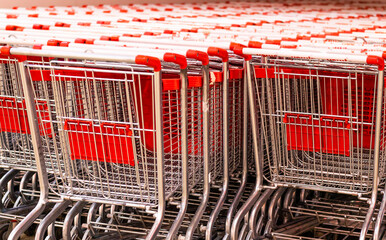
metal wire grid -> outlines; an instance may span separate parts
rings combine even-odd
[[[29,126],[23,91],[19,76],[20,69],[17,65],[18,60],[10,59],[1,59],[0,68],[0,108],[1,114],[0,151],[0,166],[6,168],[12,168],[22,170],[36,170],[35,158],[29,132]],[[37,112],[47,118],[47,105],[42,102],[37,102]],[[44,122],[38,122],[41,130],[44,126]],[[42,87],[36,82],[33,87],[37,88]]]
[[[361,225],[357,223],[352,225],[344,225],[336,220],[323,220],[318,224],[316,223],[316,226],[310,226],[303,224],[303,226],[297,226],[303,234],[299,234],[295,235],[283,233],[273,233],[273,239],[278,240],[315,240],[338,239],[353,240],[359,238]],[[366,237],[366,239],[371,239],[372,236],[369,233]],[[314,223],[310,220],[308,220],[308,223]],[[316,222],[318,220],[313,220]]]
[[[364,201],[360,201],[354,196],[325,194],[327,195],[323,196],[317,195],[311,199],[306,199],[300,202],[293,202],[286,210],[291,216],[291,222],[284,224],[272,233],[274,239],[310,239],[314,240],[319,239],[358,239],[361,231],[364,220],[369,208],[368,204]],[[371,223],[369,231],[374,231],[374,226]],[[366,239],[372,237],[371,233],[368,233]],[[378,214],[377,209],[374,214]]]
[[[256,77],[256,72],[252,70],[252,74],[251,78],[253,83],[252,87],[255,93],[257,93],[255,98],[257,109],[255,109],[255,113],[257,121],[257,125],[261,127],[258,128],[258,134],[259,157],[262,160],[263,164],[262,163],[263,174],[265,178],[270,179],[270,166],[269,161],[276,156],[273,151],[271,135],[266,133],[270,132],[269,126],[264,123],[270,122],[267,115],[261,114],[267,110],[268,104],[265,99],[267,98],[266,82],[261,80],[259,77]],[[248,150],[248,157],[249,155],[252,163],[255,164],[254,157],[255,159],[253,148],[252,126],[250,121],[248,121],[249,139],[248,146],[250,146]],[[255,56],[252,61],[252,66],[260,66],[262,59]],[[270,90],[275,94],[275,88]],[[276,101],[273,98],[272,101]],[[248,110],[250,109],[248,106]]]
[[[223,170],[223,133],[222,135],[223,127],[223,82],[211,82],[209,90],[209,115],[210,122],[209,126],[210,162],[210,168],[211,179],[215,180],[218,177],[222,176]]]
[[[145,127],[145,111],[141,105],[143,98],[142,94],[151,94],[147,98],[149,106],[154,101],[152,95],[152,85],[153,73],[137,72],[130,66],[126,66],[125,70],[107,70],[85,64],[82,68],[79,63],[59,62],[51,62],[50,73],[56,111],[55,123],[58,127],[55,135],[60,141],[55,144],[51,141],[43,141],[46,146],[52,145],[59,154],[46,160],[47,167],[54,170],[55,180],[50,183],[53,191],[64,197],[79,198],[103,202],[152,205],[157,204],[157,171],[155,163],[155,153],[150,149],[155,147],[155,130],[152,122],[147,122]],[[165,164],[169,177],[180,171],[175,163],[175,154],[169,154]],[[171,178],[166,186],[166,191],[170,194],[176,187],[179,179]],[[108,150],[98,143],[98,139],[102,139],[108,142]],[[133,158],[131,163],[121,159],[128,155]],[[150,121],[154,110],[150,107]],[[122,151],[130,151],[129,146],[133,150],[129,154]],[[38,98],[39,93],[35,91],[35,97]],[[108,159],[108,155],[116,156]],[[103,156],[97,154],[103,152]]]
[[[202,87],[193,87],[188,89],[187,93],[187,97],[188,105],[187,103],[188,112],[188,116],[187,120],[188,124],[188,149],[189,155],[188,159],[189,179],[189,186],[191,190],[202,178],[203,176],[202,166],[203,168],[203,134],[202,103]]]
[[[163,112],[164,140],[165,162],[165,181],[166,193],[170,194],[175,191],[181,186],[182,182],[182,175],[181,148],[181,131],[182,127],[181,116],[181,98],[179,90],[170,90],[166,91],[163,91]]]
[[[342,190],[352,194],[369,192],[372,188],[372,178],[373,172],[372,165],[374,138],[375,116],[374,111],[376,103],[375,93],[377,79],[376,70],[366,66],[343,64],[328,65],[327,63],[309,63],[305,61],[287,61],[272,58],[268,64],[259,65],[265,67],[270,67],[274,74],[269,74],[267,69],[265,79],[255,78],[255,84],[261,85],[261,91],[256,91],[258,104],[261,111],[262,127],[261,138],[263,145],[269,146],[264,151],[264,157],[268,162],[270,171],[267,180],[273,183],[294,185],[325,190]],[[384,177],[384,152],[381,147],[380,179]],[[326,145],[325,147],[318,146],[316,141]],[[332,83],[337,84],[334,88]]]
[[[243,108],[244,100],[242,96],[243,94],[243,79],[233,79],[229,81],[229,114],[230,112],[229,121],[229,173],[231,174],[239,167],[241,162],[242,146],[242,136],[243,118],[242,120],[243,112]]]

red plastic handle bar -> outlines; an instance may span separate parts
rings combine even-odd
[[[66,27],[68,28],[72,25],[70,24],[69,24],[61,22],[56,22],[55,25],[55,27]]]
[[[263,44],[263,43],[255,41],[249,41],[248,46],[250,48],[261,48]]]
[[[367,64],[371,64],[378,65],[378,69],[379,71],[383,71],[385,66],[384,58],[376,56],[368,56],[367,59]]]
[[[202,66],[203,64],[204,66],[209,64],[209,58],[207,53],[201,51],[193,50],[188,50],[186,54],[186,57],[194,59],[202,62]]]
[[[181,69],[186,69],[187,67],[187,61],[185,56],[179,54],[171,53],[165,53],[163,59],[167,62],[171,62],[179,65]]]
[[[26,61],[27,59],[27,57],[26,56],[12,55],[11,52],[11,48],[13,47],[8,46],[4,46],[0,48],[0,54],[4,56],[11,57],[11,56],[15,59],[16,59],[20,62]]]
[[[154,57],[146,56],[142,55],[138,55],[135,60],[135,63],[138,64],[145,65],[153,68],[155,72],[157,72],[161,71],[161,63],[159,59]]]
[[[247,61],[251,60],[252,58],[252,56],[251,55],[247,55],[242,53],[242,49],[246,47],[246,46],[241,44],[235,43],[231,43],[231,47],[230,47],[233,52],[238,55],[242,57]]]
[[[102,36],[101,35],[100,40],[109,41],[119,41],[119,36],[117,35],[113,35],[115,36]]]
[[[221,48],[213,47],[209,47],[207,51],[207,53],[211,56],[216,56],[221,58],[222,60],[222,62],[228,62],[228,58],[229,58],[227,50]]]
[[[14,25],[7,25],[5,28],[5,30],[10,31],[22,31],[26,28],[20,26]]]

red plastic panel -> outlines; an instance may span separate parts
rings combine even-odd
[[[349,105],[351,105],[352,116],[358,119],[354,121],[366,123],[364,124],[357,124],[354,127],[359,130],[353,134],[353,146],[368,149],[374,149],[375,133],[375,124],[373,124],[373,128],[370,124],[375,122],[375,117],[373,117],[374,104],[375,104],[374,96],[375,76],[365,76],[364,80],[351,80],[351,90],[349,91],[348,80],[343,80],[329,79],[327,78],[321,79],[321,93],[323,112],[327,114],[345,116],[349,115]],[[349,103],[349,92],[351,95],[351,103]],[[362,78],[358,76],[359,79]]]
[[[342,118],[327,118],[313,119],[312,115],[298,114],[292,114],[286,113],[283,121],[286,126],[287,140],[287,150],[297,150],[313,152],[319,152],[344,155],[349,156],[350,152],[349,132],[350,126],[348,123],[348,119]]]
[[[26,134],[30,134],[30,130],[26,108],[25,101],[18,101],[14,98],[0,97],[0,132],[9,132]],[[36,107],[38,114],[38,122],[40,130],[40,134],[42,135],[51,136],[52,132],[51,126],[49,121],[50,119],[47,104],[40,101],[36,103]]]
[[[64,129],[68,134],[72,160],[80,159],[84,160],[110,162],[120,164],[129,164],[134,166],[134,156],[132,142],[132,133],[129,124],[117,124],[103,123],[100,125],[95,125],[90,121],[65,120]]]

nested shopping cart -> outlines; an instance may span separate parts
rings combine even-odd
[[[10,58],[2,54],[0,57],[0,120],[0,167],[7,171],[2,177],[0,181],[0,194],[2,200],[0,204],[2,211],[2,219],[13,219],[20,220],[37,204],[39,192],[37,188],[37,166],[35,160],[35,154],[31,134],[31,130],[28,120],[27,105],[20,76],[20,66],[17,58]],[[37,101],[35,108],[46,120],[49,116],[49,111],[47,103],[43,101]],[[44,137],[52,138],[48,122],[38,121],[39,129],[48,128],[47,134]],[[53,154],[45,149],[43,154],[48,155]],[[42,85],[36,84],[35,87],[38,88]],[[19,183],[18,187],[15,183]]]
[[[36,127],[33,135],[39,169],[44,181],[40,183],[65,199],[78,200],[141,207],[157,214],[157,220],[148,236],[150,239],[156,235],[162,222],[165,200],[181,187],[181,156],[182,140],[181,125],[187,122],[181,120],[182,99],[179,93],[181,77],[179,68],[172,69],[161,79],[161,65],[159,59],[143,56],[131,57],[113,57],[106,55],[67,53],[54,52],[24,48],[11,48],[3,47],[3,53],[33,56],[38,56],[36,61],[24,61],[17,64],[24,69],[19,71],[31,105],[36,105],[40,102],[46,102],[53,110],[53,114],[48,116],[31,106],[29,116],[38,121],[30,120],[31,128]],[[45,195],[37,209],[23,221],[20,228],[15,229],[13,237],[17,237],[18,231],[24,228],[40,214],[47,199]],[[200,140],[190,144],[191,161],[202,162],[202,156],[198,155]],[[181,69],[186,69],[186,60],[183,56],[171,55],[170,61],[180,64]],[[196,121],[190,131],[197,139],[202,134],[200,121]],[[53,148],[57,154],[48,158],[43,153],[45,148]],[[47,182],[46,167],[54,176],[54,180]],[[42,83],[42,95],[31,86]],[[202,87],[200,81],[192,81],[192,89]],[[59,140],[55,142],[43,137],[48,135]],[[48,127],[37,127],[39,122],[47,123]],[[197,98],[191,98],[191,104],[199,103]],[[71,61],[66,59],[81,59],[85,61]],[[57,58],[51,61],[48,56]]]
[[[382,113],[384,108],[383,85],[384,80],[383,73],[384,61],[381,57],[361,55],[339,55],[293,51],[285,49],[277,50],[245,49],[239,51],[245,54],[255,54],[256,58],[252,64],[251,72],[253,76],[249,99],[256,106],[251,108],[251,116],[256,114],[256,108],[260,109],[260,132],[255,123],[254,136],[255,146],[260,150],[260,163],[269,166],[269,172],[263,178],[274,186],[288,186],[321,191],[329,191],[355,195],[362,199],[371,193],[370,206],[362,228],[361,239],[365,238],[373,213],[377,199],[378,187],[385,184],[384,169],[385,165],[383,149],[383,129],[384,121]]]
[[[214,60],[212,64],[213,68],[209,74],[208,100],[203,108],[208,110],[209,124],[208,123],[210,135],[208,149],[209,153],[208,160],[208,164],[204,164],[204,166],[208,165],[209,173],[204,174],[205,188],[209,188],[209,182],[215,180],[221,181],[221,178],[228,179],[229,174],[233,173],[239,165],[241,161],[242,137],[242,127],[244,123],[241,116],[244,102],[241,96],[244,84],[244,71],[241,67],[229,69],[229,74],[227,74],[228,70],[228,54],[226,50],[217,48],[203,48],[205,43],[192,43],[192,47],[198,44],[198,48],[208,52],[212,56],[221,57],[222,62],[216,63]],[[134,48],[130,45],[126,44],[129,49],[134,49],[145,53],[148,49],[142,49],[137,47],[142,46],[153,46],[146,41],[135,45],[140,45]],[[68,47],[75,47],[79,50],[83,51],[88,49],[89,45],[69,43]],[[104,48],[116,49],[112,46],[95,45],[95,52],[106,51]],[[200,212],[190,226],[197,226],[199,218],[203,212],[203,208],[200,208]],[[183,42],[178,42],[180,46],[172,48],[185,49],[188,47],[183,46]],[[166,44],[169,41],[164,41],[159,47],[165,48],[170,46]],[[206,206],[206,201],[202,201],[202,206]],[[217,213],[222,208],[219,203]],[[224,103],[226,99],[231,105]],[[48,50],[51,47],[43,47]],[[208,191],[204,195],[209,196]],[[229,142],[224,145],[224,141]],[[212,230],[212,227],[207,228]]]
[[[209,183],[209,178],[214,179],[218,178],[223,175],[223,159],[222,155],[223,151],[223,129],[222,122],[225,121],[222,112],[224,107],[229,104],[223,104],[224,99],[223,94],[228,91],[223,85],[227,82],[229,76],[229,93],[231,105],[229,107],[230,112],[228,129],[229,133],[229,145],[228,143],[230,157],[227,166],[229,165],[229,172],[232,173],[238,166],[241,160],[241,150],[242,146],[241,142],[242,133],[241,135],[242,120],[241,115],[243,107],[243,100],[241,96],[241,92],[244,84],[243,81],[243,69],[230,69],[230,75],[226,74],[227,70],[226,69],[222,72],[214,70],[210,72],[209,99],[208,106],[210,118],[210,123],[209,125],[211,130],[210,139],[210,162],[210,175],[206,174],[205,177]],[[79,44],[73,44],[78,49],[62,48],[62,51],[81,51],[89,50],[90,46]],[[108,48],[114,49],[112,47],[95,45],[95,49],[91,52],[108,52]],[[214,55],[224,54],[225,50],[219,51],[215,48],[211,48],[211,54]],[[196,179],[192,185],[196,184],[198,178],[199,179],[200,170],[190,171],[190,175],[195,175],[195,172],[199,173],[194,179]],[[26,45],[31,45],[29,41],[19,42],[19,44]],[[50,46],[54,42],[61,42],[59,41],[50,40],[48,42]],[[73,150],[72,152],[79,151],[79,147]],[[205,46],[205,44],[196,44],[200,46]],[[196,138],[196,145],[200,142]],[[66,46],[73,47],[71,43]],[[189,161],[190,165],[195,161]],[[44,49],[48,49],[51,47],[44,47]],[[187,47],[180,46],[180,48],[185,48]],[[104,155],[101,151],[99,154]],[[147,51],[145,49],[140,52]],[[196,77],[192,76],[192,80]],[[77,92],[76,87],[73,88]],[[43,46],[36,46],[41,48]],[[33,74],[39,74],[38,72]]]
[[[1,61],[1,95],[0,99],[1,119],[0,124],[1,136],[0,140],[1,144],[0,166],[4,168],[12,168],[22,170],[36,170],[36,166],[34,162],[34,154],[30,137],[30,131],[26,109],[26,105],[22,85],[18,76],[19,68],[17,59],[10,59],[6,56],[2,56]],[[37,102],[37,111],[42,113],[42,115],[48,116],[48,106],[43,102]],[[42,121],[39,125],[42,127]]]

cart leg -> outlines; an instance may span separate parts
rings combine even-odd
[[[48,195],[49,191],[48,186],[48,178],[45,164],[44,159],[42,143],[38,124],[36,106],[34,98],[34,91],[33,87],[32,82],[28,80],[25,73],[24,62],[18,62],[18,72],[22,83],[26,106],[28,119],[31,133],[31,138],[34,151],[35,158],[37,169],[39,181],[40,191],[40,196],[39,201],[36,207],[18,224],[10,234],[8,240],[17,240],[34,222],[44,210],[48,202]]]
[[[383,70],[378,72],[377,95],[376,113],[375,132],[374,155],[373,183],[373,187],[371,200],[367,215],[363,224],[360,236],[360,240],[365,240],[368,229],[371,223],[377,199],[379,179],[379,167],[380,149],[381,127],[383,100],[384,83]]]
[[[260,218],[260,213],[262,212],[262,208],[263,208],[270,197],[275,191],[274,189],[267,189],[261,196],[257,202],[256,203],[251,212],[249,222],[249,228],[251,229],[252,233],[251,235],[252,239],[256,239],[260,236],[257,235],[259,234],[258,232],[259,228],[254,225],[257,221],[256,221],[259,216]]]
[[[209,66],[203,66],[203,107],[203,150],[204,155],[203,158],[204,163],[203,166],[204,177],[203,192],[203,197],[201,201],[200,205],[195,214],[187,230],[186,235],[186,240],[191,240],[202,216],[206,208],[209,199],[210,189],[209,156],[209,114],[208,109],[208,105],[207,107],[208,102],[209,86]]]
[[[14,178],[19,171],[20,170],[10,169],[0,180],[0,208],[2,209],[6,208],[5,207],[2,200],[4,195],[4,190],[7,186],[10,181]]]
[[[75,206],[71,208],[71,209],[68,213],[64,221],[63,232],[63,240],[71,240],[72,238],[71,234],[72,226],[75,216],[79,214],[82,210],[86,204],[86,202],[84,201],[80,201],[76,203]]]
[[[26,172],[20,182],[19,192],[21,193],[20,196],[20,200],[19,200],[21,204],[25,204],[32,200],[27,200],[23,194],[22,194],[23,192],[27,187],[28,182],[32,179],[33,175],[37,173],[35,172],[30,171]]]
[[[241,222],[244,217],[249,211],[258,199],[260,195],[262,189],[261,188],[263,180],[261,168],[262,167],[259,159],[258,138],[258,129],[256,115],[256,102],[253,84],[252,83],[252,74],[250,62],[248,61],[245,62],[247,71],[247,81],[248,97],[251,120],[252,131],[253,143],[254,156],[255,160],[256,174],[256,182],[254,190],[248,199],[241,208],[236,214],[233,221],[231,231],[231,240],[238,240],[238,232]]]
[[[146,238],[148,240],[155,239],[161,227],[164,218],[165,212],[165,189],[164,182],[165,184],[164,169],[164,146],[163,137],[162,106],[162,93],[161,72],[154,72],[154,88],[155,100],[154,98],[155,105],[156,141],[157,155],[156,153],[157,171],[158,207],[158,211],[156,215],[156,219],[149,233]]]
[[[181,81],[181,126],[182,131],[181,135],[181,139],[182,169],[182,196],[180,208],[179,212],[173,224],[170,229],[166,239],[170,240],[174,239],[180,227],[185,215],[187,208],[188,204],[189,192],[189,181],[188,177],[189,173],[188,160],[188,141],[187,143],[188,136],[188,132],[187,107],[188,109],[187,102],[187,69],[181,69],[181,75],[180,73]]]
[[[270,202],[270,204],[268,210],[268,219],[265,234],[269,234],[271,233],[273,228],[276,228],[276,222],[278,218],[279,211],[280,205],[281,197],[282,197],[286,189],[287,188],[281,187],[275,193]]]
[[[225,229],[226,229],[224,240],[228,239],[230,236],[232,222],[233,216],[240,201],[245,189],[247,181],[248,167],[248,148],[247,150],[248,144],[248,100],[247,83],[247,79],[246,77],[247,73],[245,68],[244,72],[243,95],[244,102],[243,105],[243,143],[242,167],[243,165],[241,183],[238,191],[232,202],[227,214]]]
[[[379,211],[375,225],[374,230],[374,232],[373,239],[376,240],[380,239],[381,229],[382,222],[384,217],[386,205],[386,190],[385,188],[384,192],[381,205]]]
[[[44,239],[44,235],[50,225],[54,222],[56,218],[60,216],[63,212],[69,205],[72,202],[70,201],[64,201],[60,203],[57,203],[47,216],[41,221],[39,226],[37,230],[36,231],[35,240],[42,240]]]
[[[223,181],[222,192],[214,210],[212,212],[207,225],[206,230],[206,240],[210,240],[212,236],[212,231],[218,216],[222,209],[227,197],[229,185],[229,108],[228,104],[229,100],[229,81],[228,64],[226,61],[223,65],[224,78],[223,81]]]

